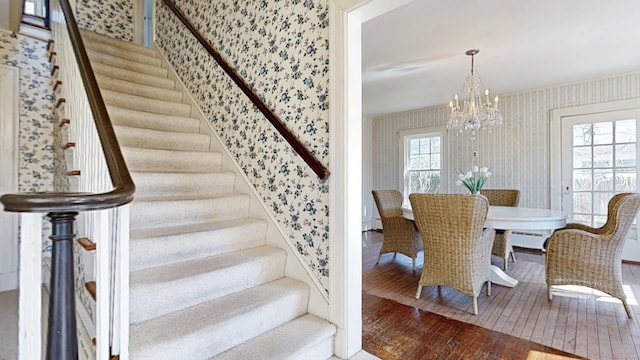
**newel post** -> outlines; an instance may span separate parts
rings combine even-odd
[[[46,360],[73,360],[78,359],[78,354],[75,299],[74,286],[74,261],[73,257],[74,223],[77,212],[53,212],[48,214],[52,225],[52,234],[50,238],[53,243],[51,278],[51,292],[50,296]]]

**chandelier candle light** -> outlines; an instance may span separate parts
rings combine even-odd
[[[471,139],[475,140],[478,129],[486,130],[503,123],[503,116],[498,107],[498,96],[495,96],[493,104],[490,99],[489,89],[484,90],[484,97],[482,94],[482,85],[479,77],[474,71],[474,55],[480,53],[478,49],[467,50],[465,54],[471,56],[471,73],[465,78],[464,97],[462,107],[460,106],[457,93],[449,105],[451,112],[447,125],[447,129],[453,129],[459,134],[466,130],[471,131]]]

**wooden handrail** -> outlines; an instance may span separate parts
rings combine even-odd
[[[218,64],[227,74],[276,129],[281,135],[316,174],[323,181],[327,179],[330,175],[329,170],[317,159],[308,150],[289,130],[267,105],[252,90],[245,82],[231,67],[195,27],[190,22],[171,0],[162,0],[168,7],[194,36],[215,60]]]
[[[50,212],[98,210],[112,208],[132,202],[135,190],[135,186],[126,165],[117,140],[94,74],[71,7],[68,0],[59,0],[61,8],[66,19],[67,28],[82,79],[84,84],[97,131],[100,139],[106,162],[114,189],[104,193],[66,193],[42,192],[11,194],[3,195],[0,199],[6,211],[17,212]]]

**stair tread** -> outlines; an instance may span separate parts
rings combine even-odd
[[[221,167],[222,156],[219,152],[205,151],[171,150],[122,146],[122,151],[130,171],[155,171],[185,173],[195,173],[205,171],[219,171]]]
[[[166,77],[162,77],[138,73],[138,72],[100,63],[92,63],[92,67],[97,74],[99,74],[129,81],[137,83],[158,86],[164,88],[171,89],[175,89],[175,81]]]
[[[285,360],[288,359],[301,359],[307,349],[334,335],[336,331],[335,326],[326,321],[312,314],[306,314],[245,342],[209,360],[233,360],[237,359],[250,360],[273,359]],[[331,357],[331,353],[326,357]]]
[[[99,63],[116,67],[140,72],[146,74],[164,77],[166,77],[168,73],[167,69],[161,66],[161,60],[158,58],[151,58],[147,59],[138,55],[138,58],[133,58],[131,59],[124,56],[119,56],[108,53],[102,52],[98,49],[94,48],[95,49],[88,49],[87,54],[92,62]]]
[[[157,53],[155,49],[146,47],[141,45],[117,39],[85,29],[80,29],[81,34],[86,43],[98,42],[103,44],[107,44],[117,48],[127,49],[141,53],[151,56],[155,56]]]
[[[198,132],[200,124],[200,120],[192,117],[185,117],[181,116],[160,114],[138,110],[129,109],[111,105],[107,105],[108,111],[115,125],[136,128],[149,129],[163,131],[185,133],[189,132],[194,133]],[[144,127],[137,125],[145,125]]]
[[[122,92],[104,89],[101,90],[102,95],[106,104],[126,109],[128,109],[149,112],[151,113],[185,117],[189,117],[191,114],[191,105],[185,103],[172,101],[162,100],[129,94]]]
[[[147,85],[113,77],[104,75],[96,75],[96,78],[101,89],[105,89],[114,91],[117,89],[122,89],[121,92],[129,94],[141,96],[149,98],[179,102],[182,102],[183,95],[181,91],[151,85]]]
[[[213,356],[304,314],[308,297],[308,286],[302,282],[287,277],[272,282],[241,291],[147,321],[131,325],[130,338],[130,353],[136,358],[162,359],[183,358],[207,358]],[[258,314],[265,314],[258,323],[249,320]]]
[[[133,292],[137,288],[151,284],[168,283],[181,280],[188,277],[207,272],[211,272],[222,269],[241,265],[249,260],[272,255],[284,255],[284,250],[271,246],[265,245],[259,247],[221,254],[205,258],[192,260],[184,262],[179,262],[159,267],[132,272],[130,277],[131,288]]]

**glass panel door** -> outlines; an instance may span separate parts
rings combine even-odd
[[[562,180],[563,196],[562,209],[569,214],[570,221],[582,223],[594,227],[600,227],[606,222],[608,201],[616,193],[637,191],[636,181],[638,176],[638,169],[636,161],[638,157],[637,136],[640,110],[634,109],[566,117],[562,117]],[[637,225],[634,224],[629,233],[623,254],[624,259],[640,261],[640,249]]]

